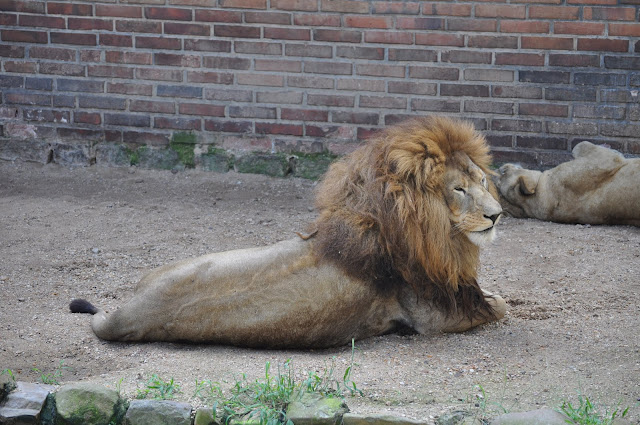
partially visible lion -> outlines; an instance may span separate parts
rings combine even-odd
[[[476,281],[480,246],[493,239],[502,207],[488,191],[489,153],[485,140],[469,123],[440,118],[426,118],[391,128],[330,167],[318,189],[317,206],[319,213],[311,236],[284,241],[270,246],[211,254],[161,267],[142,277],[130,302],[110,314],[81,299],[70,303],[71,312],[93,313],[92,328],[98,337],[108,340],[131,341],[175,341],[202,342],[254,347],[289,348],[327,347],[346,344],[352,340],[400,331],[423,333],[464,330],[503,317],[507,306],[502,298],[483,292]]]
[[[564,223],[601,224],[622,224],[640,226],[640,158],[628,159],[616,151],[584,141],[576,145],[572,152],[575,159],[543,172],[523,169],[513,164],[506,164],[500,168],[497,184],[502,205],[506,212],[515,217],[528,217]]]

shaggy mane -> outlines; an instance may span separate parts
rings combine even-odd
[[[476,281],[480,250],[463,235],[453,229],[449,219],[449,211],[442,195],[444,173],[448,167],[459,167],[457,157],[464,153],[487,174],[493,174],[489,169],[491,159],[486,141],[470,123],[439,117],[432,117],[409,121],[387,129],[352,153],[333,164],[317,189],[316,206],[320,214],[315,223],[315,250],[321,261],[331,262],[353,277],[372,283],[380,291],[389,292],[401,285],[411,285],[419,297],[431,301],[448,315],[460,309],[470,316],[492,317],[493,313]]]

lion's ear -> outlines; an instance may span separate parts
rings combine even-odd
[[[520,188],[520,192],[524,195],[531,195],[535,194],[536,189],[538,182],[538,180],[526,175],[523,175],[518,178],[518,183]]]

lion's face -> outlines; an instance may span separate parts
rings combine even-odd
[[[541,174],[539,171],[531,170],[527,170],[517,165],[511,164],[505,164],[499,168],[499,177],[496,181],[496,185],[503,205],[507,213],[515,217],[526,217],[527,215],[523,208],[536,192],[537,185]]]
[[[495,236],[495,227],[502,213],[502,209],[499,203],[491,194],[488,189],[487,175],[464,154],[459,154],[450,160],[444,175],[443,195],[450,212],[450,219],[455,229],[466,235],[471,242],[478,246],[491,242]]]

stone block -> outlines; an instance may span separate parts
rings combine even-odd
[[[21,382],[17,382],[15,390],[10,393],[0,404],[0,423],[4,425],[16,425],[39,424],[42,410],[49,394],[54,388],[53,386],[36,384]]]
[[[190,404],[171,401],[145,400],[133,400],[128,409],[124,419],[124,425],[191,425],[191,408]]]

